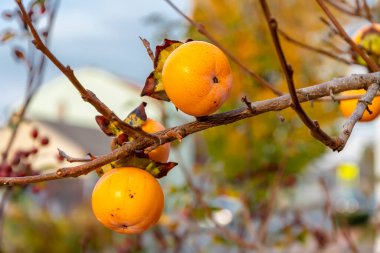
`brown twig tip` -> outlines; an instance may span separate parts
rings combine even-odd
[[[365,110],[368,111],[369,114],[372,114],[372,112],[369,107],[370,104],[371,106],[372,102],[361,99],[360,100],[359,98],[358,103],[363,103],[365,106]]]
[[[89,153],[86,155],[90,156],[87,158],[75,158],[68,155],[62,150],[58,148],[58,155],[66,160],[71,163],[76,162],[86,162],[91,161],[95,159],[96,159],[96,157]]]
[[[327,16],[338,32],[341,37],[350,45],[351,49],[361,57],[362,57],[365,62],[370,70],[374,72],[380,71],[380,67],[377,65],[373,59],[369,57],[367,53],[355,43],[347,33],[343,27],[334,15],[330,10],[327,5],[326,5],[324,0],[315,0]]]
[[[277,28],[277,24],[274,19],[271,15],[270,9],[266,1],[267,0],[259,0],[268,25],[275,49],[282,69],[287,83],[288,89],[293,105],[292,107],[305,125],[305,126],[309,128],[312,136],[327,146],[333,149],[336,149],[337,144],[336,140],[332,138],[326,133],[311,119],[309,117],[303,109],[300,103],[295,86],[293,76],[293,69],[287,61],[283,50],[281,44]]]
[[[144,38],[143,39],[140,35],[139,37],[147,51],[147,52],[151,59],[154,65],[154,61],[155,57],[153,52],[150,46],[150,42]]]
[[[254,114],[256,111],[256,109],[253,105],[252,107],[252,102],[250,102],[246,96],[245,96],[241,98],[241,101],[246,104],[247,108],[249,109],[252,114]]]
[[[171,130],[172,131],[168,131],[166,134],[168,138],[169,137],[171,139],[173,138],[179,141],[180,142],[182,141],[183,137],[181,133],[180,132]]]

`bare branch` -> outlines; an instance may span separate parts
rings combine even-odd
[[[357,17],[360,16],[358,12],[356,12],[358,11],[351,8],[348,8],[337,3],[337,2],[330,0],[326,0],[327,4],[328,3],[336,9],[346,14]]]
[[[261,223],[258,229],[258,240],[262,243],[264,243],[266,239],[269,223],[271,217],[274,209],[275,203],[280,185],[281,184],[281,180],[283,176],[285,167],[284,164],[280,164],[275,176],[275,178],[270,189],[269,199],[268,204],[265,215],[261,221]]]
[[[88,162],[93,160],[97,158],[95,157],[90,154],[87,154],[90,156],[86,158],[75,158],[68,155],[62,150],[58,148],[59,156],[63,158],[69,162],[71,163],[76,162]]]
[[[158,140],[156,136],[147,133],[140,129],[131,126],[116,116],[116,114],[112,111],[102,102],[98,99],[94,93],[89,90],[85,89],[78,79],[75,76],[73,71],[69,66],[65,67],[53,54],[46,46],[41,39],[23,5],[21,0],[16,0],[24,20],[32,34],[34,40],[33,42],[36,48],[42,52],[71,82],[74,86],[79,92],[83,100],[90,103],[96,110],[109,120],[116,123],[119,128],[123,131],[129,136],[133,138],[137,138],[143,136],[148,139],[158,142]]]
[[[302,121],[310,130],[312,136],[323,143],[327,146],[334,149],[336,147],[338,140],[332,138],[320,128],[318,122],[311,120],[301,106],[297,96],[293,78],[293,71],[291,67],[287,62],[283,51],[281,45],[278,35],[277,30],[277,22],[271,15],[270,10],[267,4],[266,0],[260,0],[261,5],[270,30],[271,34],[280,63],[287,82],[289,92],[292,99],[293,106],[292,107],[298,115]]]
[[[363,0],[363,5],[365,13],[365,15],[368,21],[370,21],[372,23],[376,22],[375,21],[372,14],[371,10],[368,4],[367,0]]]
[[[316,0],[319,5],[328,17],[344,40],[351,46],[352,50],[362,57],[371,71],[375,72],[376,71],[380,71],[380,67],[361,49],[350,37],[339,22],[331,12],[324,2],[324,0]]]
[[[353,62],[334,54],[328,51],[318,48],[311,46],[305,43],[299,41],[291,37],[283,31],[280,29],[278,29],[279,34],[280,34],[288,41],[292,43],[308,50],[313,51],[320,54],[324,55],[330,58],[338,61],[348,65],[353,64]]]
[[[140,37],[139,37],[147,51],[149,56],[150,56],[151,59],[153,64],[154,64],[154,54],[150,46],[150,45],[149,41],[144,38]]]
[[[355,125],[360,119],[365,111],[371,103],[373,99],[376,95],[379,89],[379,83],[372,83],[374,84],[370,85],[366,93],[362,98],[358,100],[358,103],[356,108],[350,117],[345,123],[343,126],[343,130],[341,133],[339,138],[342,140],[344,144],[346,143],[350,136]],[[343,149],[344,145],[343,145],[339,148]]]
[[[230,124],[243,119],[256,116],[271,111],[279,111],[288,108],[292,105],[292,100],[289,94],[262,101],[252,102],[251,106],[255,108],[254,112],[245,106],[228,112],[216,114],[199,118],[195,121],[154,133],[160,140],[162,144],[176,140],[180,136],[183,138],[194,133],[218,126],[223,125]],[[152,140],[142,137],[134,140],[106,155],[100,156],[93,160],[82,165],[60,169],[54,173],[42,174],[43,175],[20,177],[0,177],[0,184],[8,185],[22,185],[44,181],[54,180],[65,177],[75,177],[86,174],[106,164],[124,157],[126,157],[136,150],[142,150],[157,144]],[[339,78],[320,84],[296,90],[299,102],[305,102],[329,95],[331,91],[335,94],[346,90],[367,88],[374,83],[380,83],[380,72],[372,73]],[[331,149],[340,151],[342,144],[344,147],[344,142],[339,139]]]
[[[24,118],[25,114],[30,103],[34,95],[42,84],[45,66],[45,56],[42,54],[38,62],[37,67],[32,57],[31,61],[29,62],[28,71],[28,77],[26,93],[26,97],[20,110],[17,116],[18,116],[15,125],[12,129],[11,135],[3,152],[2,153],[2,160],[4,163],[7,159],[10,150],[18,133],[19,127]],[[47,26],[45,40],[45,44],[48,45],[50,40],[49,35],[53,25],[58,7],[59,0],[56,0],[49,14],[47,21]],[[31,54],[34,56],[34,53]]]
[[[350,229],[348,228],[346,228],[342,230],[342,233],[344,238],[348,244],[349,248],[350,249],[352,253],[360,253],[356,244],[352,238],[351,236]]]

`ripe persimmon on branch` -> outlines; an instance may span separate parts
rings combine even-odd
[[[70,80],[74,87],[78,90],[84,101],[91,103],[104,117],[115,124],[129,136],[133,137],[132,141],[125,143],[108,154],[99,156],[81,165],[58,169],[56,172],[32,176],[18,177],[0,177],[0,183],[4,185],[20,185],[69,177],[77,177],[88,173],[104,165],[122,158],[127,158],[136,151],[148,152],[163,144],[184,138],[188,135],[214,127],[231,123],[268,112],[284,110],[289,107],[299,107],[295,111],[301,115],[300,103],[311,101],[344,91],[355,89],[367,89],[367,93],[360,101],[356,109],[344,125],[341,134],[337,137],[330,137],[319,129],[318,123],[308,118],[306,114],[302,116],[306,125],[312,129],[312,135],[333,150],[339,151],[343,149],[356,123],[367,108],[378,91],[380,82],[380,72],[338,78],[327,82],[299,89],[295,89],[289,69],[279,43],[276,27],[272,25],[274,19],[267,15],[267,19],[275,39],[275,45],[280,55],[280,59],[284,68],[284,74],[288,77],[290,94],[280,95],[282,92],[271,89],[278,97],[266,100],[251,102],[248,97],[243,99],[245,106],[231,111],[201,117],[197,117],[195,121],[161,131],[150,135],[139,128],[131,127],[118,117],[90,91],[85,88],[77,79],[74,72],[60,62],[44,43],[26,12],[21,0],[16,0],[24,21],[32,35],[35,47],[39,50]],[[241,63],[235,57],[207,32],[205,27],[197,23],[180,12],[191,24],[197,27],[200,32],[221,48],[234,61],[246,72],[254,78],[260,80],[255,74]],[[265,1],[261,1],[264,7],[264,13],[270,14],[269,8],[265,6]],[[178,10],[170,1],[165,0]],[[369,59],[368,65],[374,64]],[[148,48],[150,44],[143,43]]]

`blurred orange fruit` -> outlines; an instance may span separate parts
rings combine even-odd
[[[150,174],[144,170],[132,167],[124,167],[111,170],[104,174],[98,181],[93,189],[92,198],[92,206],[93,212],[98,220],[105,226],[119,233],[133,234],[145,231],[158,222],[164,206],[164,197],[162,189],[157,180]]]
[[[380,63],[380,24],[376,23],[372,23],[367,25],[366,25],[357,30],[352,39],[358,45],[365,50],[369,57],[373,59],[378,66]],[[357,63],[362,65],[366,65],[366,63],[363,58],[355,54],[354,53],[353,58]]]
[[[170,143],[165,143],[148,153],[149,158],[156,161],[164,163],[168,161],[168,159],[170,151]],[[142,130],[148,133],[153,133],[164,130],[166,128],[160,123],[152,119],[148,118],[144,124],[142,126]]]
[[[366,109],[360,121],[364,122],[373,120],[374,119],[380,114],[380,98],[376,96],[373,100],[371,105],[369,105],[369,109],[373,112],[372,113],[371,115]],[[343,116],[347,118],[351,116],[351,115],[355,109],[358,101],[358,99],[350,99],[348,100],[344,100],[340,101],[339,107],[341,112],[342,112]],[[363,89],[359,89],[361,90],[351,90],[340,93],[343,95],[349,96],[360,95],[364,95],[366,91]]]
[[[180,110],[190,115],[197,116],[205,116],[214,112],[220,108],[229,95],[232,85],[232,74],[230,65],[227,58],[219,48],[209,43],[201,41],[193,41],[182,44],[169,55],[164,64],[162,74],[163,85],[166,93],[174,105]]]

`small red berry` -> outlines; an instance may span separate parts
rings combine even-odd
[[[30,154],[34,154],[38,153],[38,149],[37,148],[33,148],[30,150]]]
[[[25,171],[20,171],[16,173],[15,176],[18,177],[25,177],[27,175]]]
[[[59,154],[57,154],[56,159],[60,162],[64,161],[65,158]]]
[[[20,156],[16,155],[13,159],[11,163],[11,164],[15,166],[19,164],[21,159],[20,160]]]
[[[0,177],[8,177],[9,175],[6,171],[2,170],[0,170]]]
[[[41,193],[42,187],[38,185],[33,185],[31,191],[32,189],[32,193],[34,194],[38,194],[40,191]]]
[[[35,129],[32,129],[31,134],[32,138],[35,139],[38,137],[39,133],[37,128],[33,128]]]
[[[8,173],[12,172],[12,167],[8,164],[6,164],[2,165],[5,167],[1,168],[6,172]]]
[[[43,145],[44,146],[49,144],[49,139],[47,137],[43,137],[40,141],[41,145]]]

